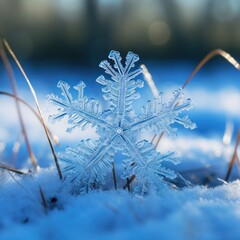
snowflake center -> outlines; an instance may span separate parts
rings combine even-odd
[[[116,133],[118,134],[122,134],[123,133],[123,129],[119,127],[116,129]]]

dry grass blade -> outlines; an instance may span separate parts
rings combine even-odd
[[[22,132],[24,137],[28,153],[32,164],[35,169],[38,167],[35,157],[31,148],[31,147],[27,134],[23,119],[22,114],[20,108],[19,101],[16,99],[15,98],[16,107],[20,123]],[[15,96],[18,96],[17,91],[16,81],[15,79],[11,65],[6,54],[1,40],[0,41],[0,55],[2,59],[8,75],[11,87]]]
[[[13,168],[1,163],[0,164],[0,168],[5,170],[13,172],[19,174],[23,175],[27,175],[28,174],[18,169]]]
[[[235,160],[238,160],[237,151],[238,146],[240,142],[240,130],[239,128],[237,138],[235,146],[233,155],[229,164],[228,170],[225,178],[225,181],[228,181],[229,178],[234,164]]]
[[[162,132],[158,137],[157,142],[156,140],[155,148],[157,149],[162,138],[164,134],[164,132]]]
[[[209,60],[218,55],[222,56],[225,59],[232,65],[237,69],[240,70],[240,65],[231,55],[224,51],[220,49],[215,49],[206,55],[201,61],[190,75],[183,85],[182,88],[183,89],[185,88],[196,74]],[[227,181],[231,173],[234,162],[237,158],[237,149],[240,139],[240,130],[238,130],[238,135],[237,140],[235,146],[234,152],[231,160],[229,166],[225,179],[225,181]]]
[[[48,208],[46,199],[43,191],[40,185],[39,187],[40,195],[41,197],[43,206],[47,214],[47,212]]]
[[[112,162],[112,171],[114,183],[114,187],[116,191],[117,189],[117,180],[116,175],[114,162]]]
[[[131,179],[127,179],[127,183],[123,186],[124,191],[127,187],[130,192],[130,185],[132,182],[136,177],[137,176],[133,175],[129,178]]]
[[[4,95],[15,99],[19,101],[19,102],[23,104],[30,109],[33,114],[37,117],[41,124],[42,124],[41,118],[40,118],[38,114],[27,102],[22,99],[18,97],[13,94],[7,93],[9,92],[0,91],[0,95]],[[48,133],[52,139],[55,143],[56,144],[58,144],[58,140],[53,135],[49,128],[47,128]]]
[[[44,128],[45,133],[50,147],[53,155],[55,164],[58,172],[59,178],[61,179],[63,178],[59,163],[54,149],[49,135],[47,129],[40,107],[35,91],[31,84],[30,80],[29,79],[26,74],[17,58],[14,53],[5,39],[3,40],[4,44],[10,54],[16,63],[18,67],[23,75],[30,89],[34,99],[42,124]]]
[[[182,89],[184,89],[192,79],[195,75],[209,60],[218,55],[222,56],[224,58],[237,69],[240,70],[240,66],[239,64],[231,55],[224,51],[220,49],[216,49],[207,54],[197,66],[185,82],[182,87]]]

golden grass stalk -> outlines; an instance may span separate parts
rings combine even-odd
[[[12,50],[8,43],[4,38],[3,41],[6,48],[14,60],[20,70],[26,81],[29,87],[34,99],[42,124],[44,128],[45,133],[50,147],[53,155],[54,160],[57,170],[60,179],[62,179],[63,178],[59,163],[58,164],[58,160],[49,135],[48,132],[40,107],[35,91],[30,81],[22,67],[16,56]]]
[[[39,166],[38,165],[31,147],[26,130],[22,115],[19,102],[16,98],[15,101],[17,112],[21,127],[22,133],[24,137],[28,153],[32,164],[35,169]],[[13,92],[16,97],[18,96],[17,89],[16,81],[14,75],[11,65],[8,58],[6,54],[1,40],[0,41],[0,55],[2,59],[8,75],[11,87]]]
[[[240,128],[238,131],[237,139],[235,145],[233,154],[231,160],[229,164],[228,170],[225,178],[225,181],[228,181],[229,178],[233,167],[235,161],[237,160],[238,162],[238,167],[240,163],[239,160],[237,153],[237,149],[240,142]]]
[[[237,69],[240,70],[240,65],[231,55],[224,51],[220,49],[216,49],[212,51],[205,56],[196,67],[192,73],[190,75],[183,85],[182,88],[183,89],[185,88],[196,74],[209,60],[218,55],[219,55],[225,59],[232,65]],[[237,153],[237,149],[240,139],[239,141],[240,135],[240,127],[238,130],[238,135],[235,146],[233,155],[229,165],[227,173],[225,179],[227,181],[229,177],[233,167],[233,165],[236,159],[238,159]]]
[[[209,60],[218,55],[222,56],[225,59],[232,65],[237,69],[240,70],[240,66],[239,64],[231,55],[224,51],[220,49],[215,49],[206,55],[199,63],[194,70],[190,75],[183,85],[182,88],[183,89],[185,88],[196,74]]]

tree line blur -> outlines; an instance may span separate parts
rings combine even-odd
[[[132,50],[147,58],[198,58],[214,48],[220,48],[240,55],[240,1],[235,0],[118,0],[0,0],[0,35],[8,40],[17,54],[28,60],[48,60],[75,61],[89,64],[94,63],[105,57],[111,49],[122,51]]]

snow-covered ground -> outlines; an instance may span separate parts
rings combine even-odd
[[[33,149],[41,167],[38,171],[27,176],[22,176],[2,170],[0,174],[0,239],[105,239],[207,239],[211,240],[226,239],[240,239],[240,233],[238,226],[240,219],[240,183],[238,179],[238,170],[235,164],[229,183],[223,181],[233,152],[234,143],[240,118],[240,89],[236,85],[236,76],[225,84],[224,76],[215,76],[217,69],[209,78],[219,77],[219,85],[208,86],[207,80],[202,85],[196,84],[186,89],[186,94],[194,100],[195,108],[188,113],[190,117],[198,125],[198,129],[192,131],[179,128],[178,136],[174,138],[163,138],[158,148],[159,152],[176,151],[182,160],[181,164],[175,166],[175,170],[192,183],[187,186],[182,179],[178,179],[169,186],[163,184],[158,195],[153,191],[143,197],[136,196],[120,188],[115,192],[111,176],[108,181],[109,185],[103,190],[90,191],[87,195],[74,195],[73,185],[68,180],[60,181],[53,163],[52,157],[40,123],[30,111],[23,107],[24,117]],[[26,152],[22,137],[18,138],[19,132],[19,126],[16,121],[17,115],[14,109],[14,102],[2,96],[0,102],[1,109],[0,146],[1,161],[8,163],[12,160],[16,161],[16,167],[21,168],[26,171],[31,167]],[[67,122],[63,122],[52,125],[48,124],[54,134],[58,136],[60,144],[55,147],[57,151],[61,151],[67,146],[77,146],[79,140],[83,138],[97,138],[93,128],[85,131],[75,130],[71,135],[65,132]],[[50,74],[53,82],[42,86],[37,81],[32,83],[39,88],[40,105],[43,109],[45,120],[49,114],[49,108],[44,101],[45,97],[48,93],[59,91],[55,87],[59,77]],[[87,83],[89,89],[88,96],[100,98],[100,94],[95,92],[89,85],[97,85],[92,78]],[[21,95],[28,100],[32,99],[26,87],[21,87]],[[17,140],[20,144],[19,152],[15,160],[12,152]],[[148,90],[142,93],[141,101],[146,102],[152,93]],[[47,202],[47,210],[43,206],[40,191],[40,186],[43,191]],[[75,73],[70,75],[72,81],[78,81],[80,77]],[[160,80],[155,83],[167,90],[168,83],[161,84]],[[158,78],[158,69],[153,71],[153,79]],[[178,82],[174,81],[170,88],[180,87]],[[171,80],[178,75],[174,73],[168,75]],[[206,78],[206,73],[200,74],[197,78]],[[153,136],[146,134],[146,138],[151,140]],[[117,173],[117,178],[122,174]]]
[[[84,196],[76,196],[68,193],[71,187],[68,183],[59,181],[55,169],[42,170],[34,176],[21,178],[15,176],[15,180],[8,176],[1,183],[0,207],[1,217],[0,224],[1,228],[0,233],[1,239],[10,239],[14,240],[21,239],[240,239],[238,224],[240,220],[240,184],[239,180],[211,189],[201,186],[190,187],[179,190],[173,189],[163,186],[159,196],[153,193],[145,197],[136,197],[124,190],[94,191]],[[46,212],[40,202],[39,185],[44,191],[49,210]]]

